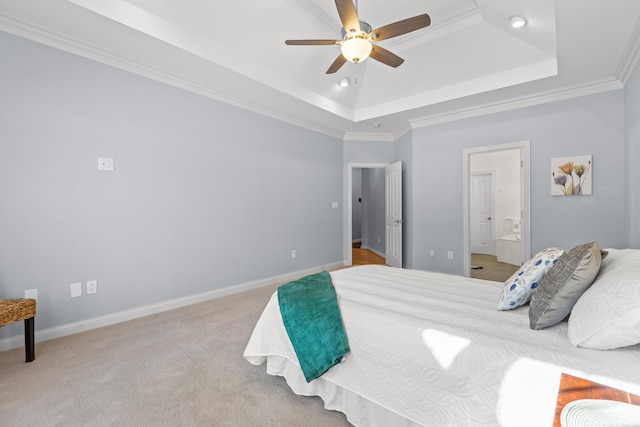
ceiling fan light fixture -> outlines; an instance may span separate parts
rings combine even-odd
[[[520,28],[526,25],[528,21],[524,18],[519,16],[513,16],[510,18],[511,26],[514,28]]]
[[[347,37],[341,44],[341,50],[342,54],[349,62],[358,63],[368,58],[372,50],[372,45],[370,41],[360,35],[353,37]]]
[[[373,54],[372,59],[391,67],[396,68],[404,62],[402,58],[382,47],[372,43],[403,35],[429,26],[431,22],[430,16],[426,13],[392,23],[379,28],[373,32],[368,23],[359,20],[357,9],[352,0],[335,0],[335,2],[342,26],[341,32],[342,39],[335,40],[325,39],[303,40],[285,40],[285,45],[333,45],[340,44],[341,52],[324,74],[334,74],[348,62],[356,63],[364,61]],[[356,79],[353,84],[358,84]]]

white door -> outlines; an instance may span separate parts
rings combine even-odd
[[[386,264],[390,266],[402,268],[402,201],[402,162],[397,162],[385,168],[385,213],[386,235]]]
[[[493,223],[493,178],[491,173],[484,174],[472,174],[470,177],[470,241],[469,241],[471,253],[492,255],[496,255]]]

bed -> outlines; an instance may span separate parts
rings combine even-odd
[[[510,309],[497,309],[498,301],[502,303],[509,284],[422,271],[400,269],[376,265],[352,267],[330,273],[350,350],[341,361],[319,377],[308,382],[303,374],[280,313],[277,292],[272,296],[255,327],[244,353],[246,360],[255,365],[266,363],[267,374],[283,376],[295,394],[321,396],[327,409],[344,412],[350,423],[359,426],[457,426],[461,425],[544,426],[559,425],[563,392],[560,380],[577,378],[605,389],[621,391],[624,396],[640,395],[640,351],[639,345],[640,317],[640,251],[610,249],[594,252],[592,244],[589,254],[592,264],[597,261],[596,273],[577,295],[572,295],[569,320],[560,312],[561,321],[541,329],[532,329],[533,299]],[[543,288],[543,283],[574,248],[565,254],[560,250],[533,288],[533,296]],[[539,254],[522,267],[521,271],[530,272],[533,264],[544,265]],[[570,276],[569,282],[586,273],[582,263]],[[572,281],[564,287],[576,288]],[[612,349],[595,349],[599,345]]]

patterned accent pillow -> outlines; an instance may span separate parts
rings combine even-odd
[[[562,256],[551,270],[542,278],[538,290],[532,295],[529,312],[530,324],[531,329],[540,330],[559,323],[569,315],[574,305],[592,283],[600,270],[603,255],[600,250],[597,242],[591,242],[576,247]]]
[[[506,281],[498,303],[498,310],[508,310],[517,308],[529,302],[531,297],[545,273],[549,270],[564,252],[561,248],[551,247],[543,250],[538,253],[531,259],[527,262]]]

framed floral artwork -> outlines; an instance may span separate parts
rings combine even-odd
[[[592,195],[592,155],[583,155],[579,156],[551,158],[551,195],[567,196],[580,195]]]

